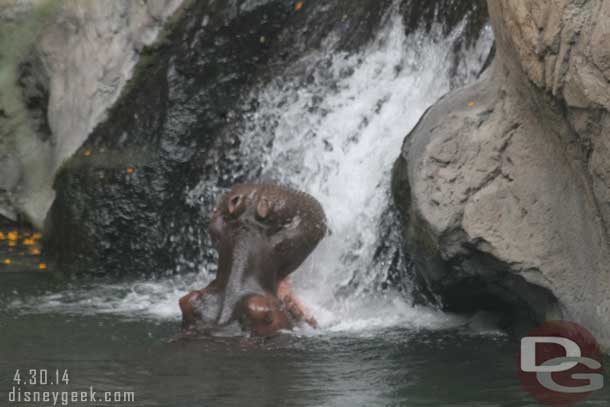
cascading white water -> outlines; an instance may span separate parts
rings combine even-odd
[[[390,170],[399,153],[403,138],[431,104],[450,89],[450,83],[465,83],[478,73],[491,44],[491,31],[487,29],[473,48],[460,58],[457,78],[450,74],[453,41],[463,30],[459,27],[448,37],[440,35],[441,27],[434,27],[431,33],[416,33],[406,36],[401,16],[394,10],[374,40],[360,52],[350,55],[334,50],[331,37],[322,50],[304,57],[271,82],[254,91],[259,108],[246,119],[247,125],[241,137],[243,154],[251,163],[263,162],[257,172],[264,178],[286,183],[308,192],[320,200],[327,214],[332,234],[325,239],[293,278],[298,293],[311,308],[321,324],[323,331],[359,331],[391,326],[445,326],[452,319],[430,309],[412,306],[410,298],[391,290],[371,290],[386,277],[386,265],[374,259],[380,236],[380,219],[390,201]],[[108,312],[138,317],[179,319],[178,298],[189,290],[204,286],[211,279],[208,271],[203,269],[196,275],[169,277],[162,281],[136,283],[129,287],[117,284],[50,295],[31,304],[15,303],[19,309],[74,312]],[[346,294],[344,288],[355,279],[358,283]]]
[[[312,306],[323,325],[336,329],[385,326],[399,323],[408,324],[421,320],[423,310],[410,307],[410,299],[392,291],[372,292],[369,288],[386,277],[387,265],[373,258],[379,245],[381,218],[390,201],[390,172],[405,136],[431,104],[448,91],[452,80],[467,81],[478,73],[491,43],[488,33],[482,36],[477,47],[464,57],[458,70],[462,77],[452,79],[449,74],[452,36],[461,35],[460,26],[447,39],[429,32],[405,36],[401,16],[394,11],[378,35],[366,49],[354,55],[334,52],[331,45],[321,52],[307,56],[257,94],[259,109],[246,121],[251,124],[242,138],[246,156],[262,156],[262,178],[281,182],[305,191],[319,199],[327,213],[332,234],[322,241],[315,253],[293,278],[303,298]],[[355,279],[360,281],[347,296],[338,296],[337,292]],[[291,78],[292,72],[299,72],[299,77]]]

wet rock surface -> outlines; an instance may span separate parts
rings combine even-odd
[[[323,7],[304,5],[298,10],[292,2],[269,1],[249,8],[247,2],[233,2],[230,6],[217,2],[197,2],[188,7],[168,30],[165,40],[145,52],[145,62],[139,65],[137,74],[128,85],[128,90],[109,114],[109,119],[96,128],[85,144],[65,166],[57,178],[56,187],[58,194],[49,217],[52,247],[61,265],[85,272],[144,273],[172,271],[182,259],[188,263],[212,254],[205,230],[218,192],[243,179],[246,169],[241,167],[237,150],[240,115],[256,106],[256,100],[241,100],[251,87],[304,52],[315,47],[334,29],[342,33],[338,47],[349,47],[367,40],[371,29],[384,13],[384,2],[364,1],[350,4],[348,20],[342,21],[348,3],[331,2]],[[206,178],[215,187],[192,203],[187,192]]]
[[[19,273],[25,273],[29,272],[42,273],[50,271],[52,267],[45,258],[42,248],[43,234],[34,230],[26,224],[14,222],[4,217],[0,216],[0,273],[14,272]]]
[[[237,182],[249,180],[256,171],[240,154],[240,130],[244,124],[241,117],[256,110],[258,100],[249,96],[252,88],[286,69],[294,60],[330,41],[334,49],[348,51],[357,49],[370,40],[393,2],[366,0],[352,1],[335,0],[326,2],[259,1],[193,2],[167,26],[162,41],[146,49],[134,76],[104,122],[97,126],[85,143],[63,167],[55,183],[57,197],[46,221],[50,237],[49,247],[63,269],[97,274],[169,273],[194,270],[215,258],[205,232],[214,202],[219,194]],[[197,185],[206,185],[201,194],[191,194]]]

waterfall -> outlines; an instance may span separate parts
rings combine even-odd
[[[376,36],[362,50],[351,54],[336,51],[334,38],[328,38],[320,50],[304,56],[270,82],[262,83],[244,99],[255,100],[257,107],[245,117],[239,153],[245,160],[244,167],[251,168],[250,179],[278,181],[308,192],[320,200],[326,212],[332,233],[324,239],[314,253],[292,277],[297,292],[318,318],[323,331],[359,331],[390,326],[445,326],[451,318],[433,310],[412,305],[410,281],[402,281],[402,287],[387,286],[393,260],[400,249],[400,226],[391,208],[390,172],[405,136],[429,106],[454,86],[466,83],[477,75],[488,53],[492,40],[491,29],[485,29],[477,43],[457,58],[459,65],[454,65],[456,49],[451,45],[462,33],[463,27],[459,26],[447,36],[442,34],[442,26],[433,26],[431,32],[417,31],[406,36],[401,15],[396,8],[389,13]],[[102,285],[92,288],[81,288],[49,295],[31,304],[14,304],[29,311],[55,309],[67,312],[105,312],[142,317],[179,319],[178,298],[189,290],[205,286],[212,276],[207,265],[201,265],[199,273],[166,277],[156,281]],[[200,185],[190,193],[190,200],[202,190],[213,186]],[[380,250],[380,239],[389,250]]]
[[[242,137],[243,155],[259,162],[261,178],[281,182],[306,191],[319,199],[327,213],[332,234],[325,239],[305,265],[293,277],[307,303],[312,304],[323,325],[330,325],[337,320],[369,327],[380,324],[408,323],[414,315],[408,291],[400,293],[381,289],[388,276],[390,258],[377,256],[380,238],[393,235],[395,250],[400,250],[400,238],[383,227],[399,231],[400,225],[395,218],[388,224],[383,222],[383,216],[390,216],[390,171],[406,134],[416,123],[427,107],[448,91],[453,80],[464,82],[476,75],[491,43],[488,33],[482,37],[476,49],[463,59],[458,78],[452,78],[448,71],[452,54],[449,45],[453,37],[461,35],[461,26],[446,38],[439,36],[440,26],[432,34],[419,32],[406,37],[401,16],[395,11],[388,18],[382,29],[366,49],[353,55],[334,52],[331,38],[325,50],[304,57],[282,75],[257,91],[258,109],[245,121],[250,123]]]

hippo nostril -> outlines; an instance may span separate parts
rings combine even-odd
[[[269,200],[265,198],[263,198],[257,203],[256,216],[257,218],[262,220],[267,218],[271,210],[271,204]]]

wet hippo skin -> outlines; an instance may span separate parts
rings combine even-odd
[[[213,243],[219,254],[218,272],[215,279],[206,288],[189,293],[180,299],[183,321],[183,329],[187,331],[214,330],[237,324],[245,331],[257,336],[271,336],[282,330],[293,328],[297,323],[306,322],[315,327],[316,323],[293,294],[287,279],[306,259],[325,235],[327,230],[324,212],[318,201],[308,194],[283,186],[272,184],[238,184],[222,197],[216,206],[208,230]]]

